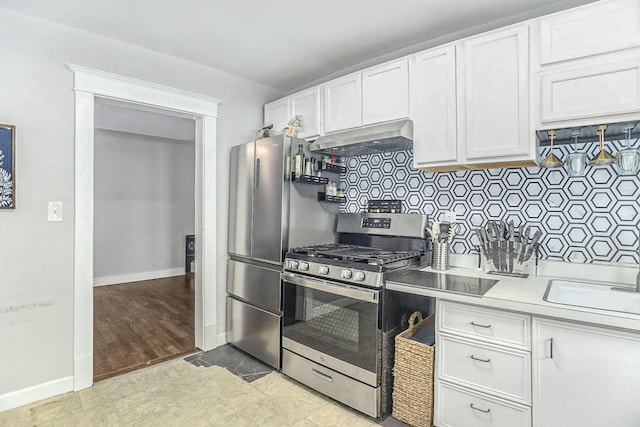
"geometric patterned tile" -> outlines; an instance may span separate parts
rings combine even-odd
[[[492,219],[512,220],[517,225],[523,222],[532,227],[543,231],[540,250],[542,258],[581,263],[604,262],[638,263],[638,225],[640,221],[640,178],[636,176],[618,176],[615,167],[587,167],[583,177],[569,177],[565,169],[542,169],[537,167],[432,173],[412,169],[412,150],[347,158],[346,163],[347,173],[341,177],[340,187],[345,189],[346,201],[340,208],[343,212],[363,212],[369,199],[402,199],[404,212],[428,214],[430,222],[441,217],[448,209],[456,212],[462,230],[452,246],[453,253],[476,253],[477,239],[474,230]],[[598,151],[597,144],[583,144],[578,148],[590,157]],[[607,141],[605,147],[614,154],[624,146],[620,141]],[[570,151],[571,146],[559,146],[556,154],[563,160]],[[548,147],[542,150],[542,156],[548,154]],[[637,139],[633,146],[640,145]]]

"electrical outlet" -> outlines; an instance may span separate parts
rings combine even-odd
[[[62,221],[63,206],[63,202],[49,202],[48,207],[48,221],[51,222],[57,222]]]
[[[448,211],[444,213],[444,221],[446,221],[452,223],[456,223],[457,221],[457,216],[456,212],[452,211]]]

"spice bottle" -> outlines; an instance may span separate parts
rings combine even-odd
[[[307,158],[306,160],[305,158],[304,175],[310,176],[313,175],[312,170],[312,166],[311,159]]]
[[[296,153],[295,158],[294,174],[296,179],[299,179],[304,172],[305,158],[305,156],[303,150],[303,145],[299,144],[298,152]]]

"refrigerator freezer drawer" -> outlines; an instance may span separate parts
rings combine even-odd
[[[227,296],[227,341],[231,344],[258,359],[275,368],[280,370],[281,328],[281,317]]]
[[[271,269],[239,261],[228,260],[227,283],[227,292],[233,296],[276,314],[280,314],[281,310],[281,290],[280,269]]]

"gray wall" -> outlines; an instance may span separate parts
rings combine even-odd
[[[113,276],[132,276],[128,279],[116,277],[115,282],[134,280],[141,273],[149,273],[144,276],[155,277],[162,276],[162,270],[180,269],[184,272],[185,234],[194,234],[195,202],[195,145],[193,141],[181,141],[122,132],[96,129],[95,134],[94,277],[99,283]]]
[[[220,220],[217,225],[217,329],[224,332],[224,303],[226,266],[229,147],[253,138],[255,128],[262,123],[262,107],[266,101],[282,95],[279,91],[223,72],[97,35],[0,9],[0,34],[2,57],[0,72],[0,122],[17,125],[16,158],[16,209],[0,211],[0,362],[0,395],[72,376],[73,362],[74,120],[73,73],[66,68],[65,63],[72,63],[178,88],[222,99],[217,130],[217,205]],[[47,222],[47,201],[63,201],[64,217],[62,222]]]

